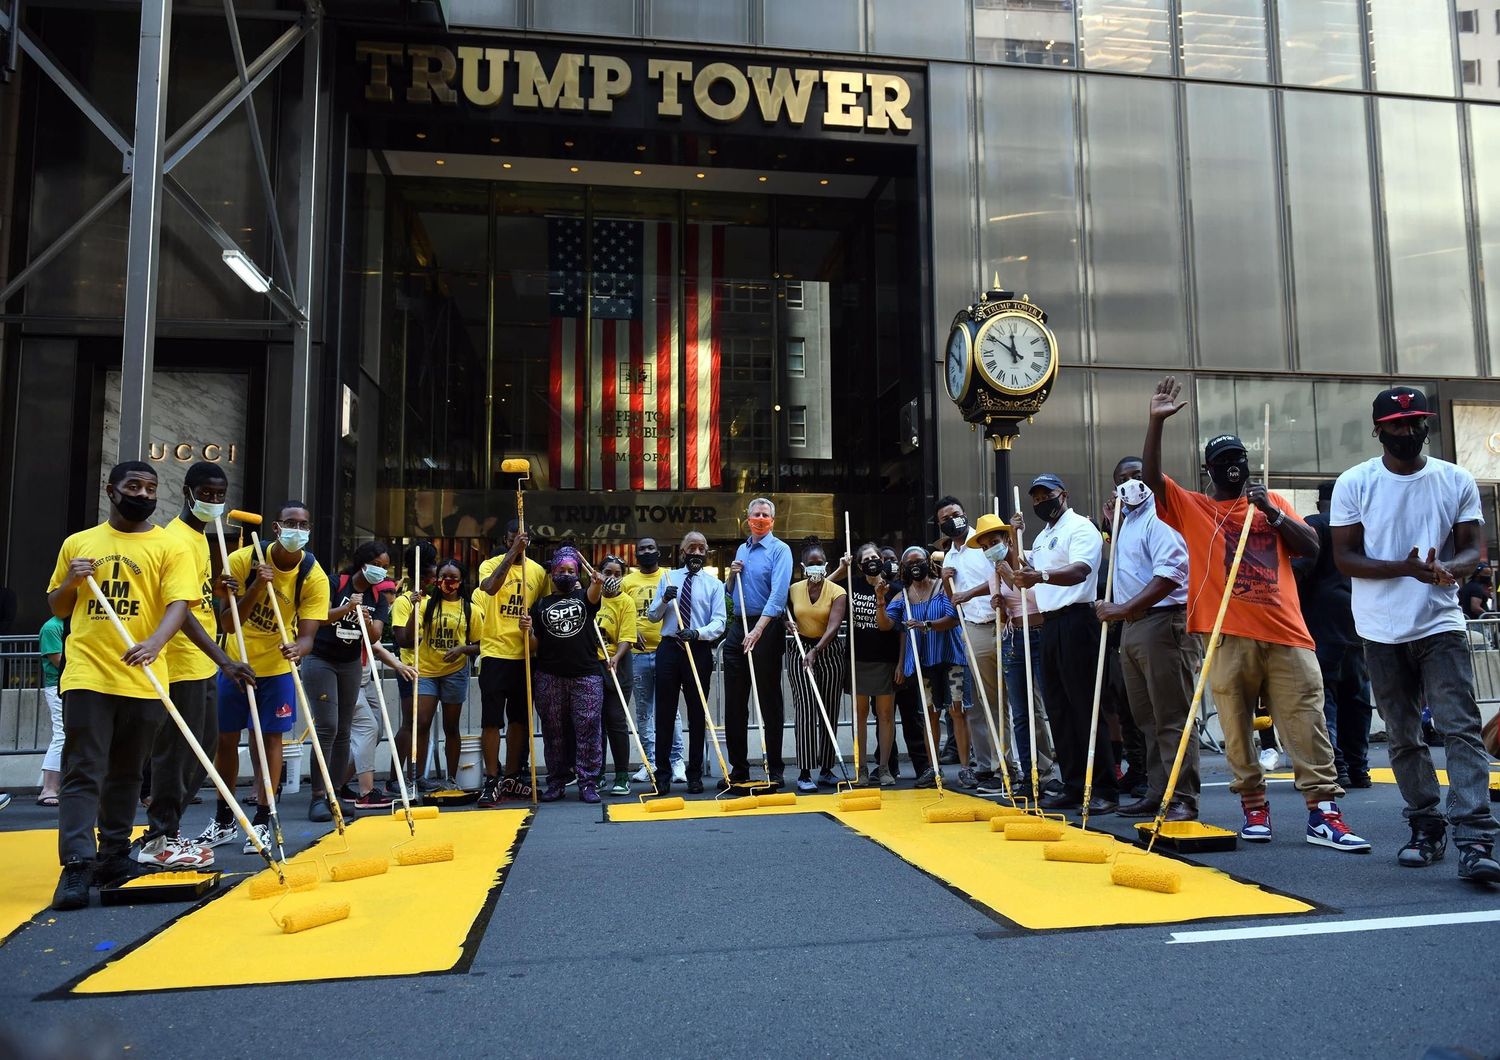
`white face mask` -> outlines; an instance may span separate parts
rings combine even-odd
[[[189,493],[192,498],[191,512],[196,519],[209,524],[222,517],[226,509],[226,503],[213,503],[205,502],[197,498],[195,494]]]
[[[365,565],[362,570],[363,578],[373,586],[383,582],[387,576],[387,568],[371,565]]]
[[[1008,557],[1008,543],[1003,539],[996,543],[986,548],[983,553],[987,560],[993,564],[997,564]]]
[[[1117,487],[1117,493],[1121,502],[1129,509],[1134,509],[1145,503],[1151,494],[1150,487],[1140,480],[1136,479],[1127,479]]]
[[[278,533],[278,542],[285,551],[292,552],[300,552],[308,542],[310,534],[308,530],[288,528],[281,528]]]
[[[826,564],[812,564],[804,566],[804,572],[808,580],[814,583],[821,582],[826,576],[827,572],[827,568]]]

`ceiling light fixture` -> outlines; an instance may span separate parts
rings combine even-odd
[[[446,160],[440,158],[435,160],[435,165],[442,166],[446,164]]]
[[[258,293],[266,293],[270,288],[270,281],[254,264],[242,250],[224,250],[221,256],[224,263],[252,290]]]
[[[492,144],[496,144],[500,143],[500,137],[496,136],[491,136],[489,139]]]
[[[427,134],[424,132],[417,132],[415,135],[418,140],[423,140],[427,139]]]
[[[643,171],[639,169],[633,169],[632,171],[633,175],[639,176],[642,175]]]
[[[695,175],[697,179],[704,179],[706,175],[704,172],[697,172]]]
[[[570,166],[568,170],[572,173],[577,173],[580,171],[578,166]]]
[[[571,149],[575,145],[573,140],[564,140],[564,146]]]
[[[825,186],[829,184],[829,180],[827,178],[823,178],[819,180],[819,184]]]
[[[761,175],[757,178],[759,182],[767,182],[768,178],[766,175]]]
[[[508,170],[512,168],[512,163],[508,162],[502,162],[502,168]]]

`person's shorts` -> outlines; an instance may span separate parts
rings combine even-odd
[[[876,696],[893,694],[895,690],[894,679],[895,664],[891,662],[868,662],[856,659],[853,670],[854,686],[855,692],[860,695]]]
[[[481,727],[487,729],[503,729],[507,723],[526,724],[528,708],[524,660],[481,657],[479,680],[481,699]]]
[[[288,673],[269,677],[257,677],[255,693],[262,732],[284,734],[292,730],[296,720],[296,693],[292,675]],[[220,733],[237,733],[250,727],[249,700],[246,690],[242,689],[234,682],[220,675],[217,680],[217,709]]]
[[[418,696],[436,696],[438,702],[445,704],[460,704],[466,702],[469,688],[469,668],[467,664],[454,673],[439,677],[421,677],[418,683]]]
[[[923,668],[922,674],[927,690],[930,710],[935,713],[941,713],[962,700],[966,667],[951,663],[943,663],[932,667]]]
[[[408,680],[398,671],[393,671],[395,678],[399,698],[404,702],[408,702],[412,697],[414,690],[414,683]]]

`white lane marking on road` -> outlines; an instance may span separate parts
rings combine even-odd
[[[1343,921],[1331,921],[1233,929],[1173,932],[1166,944],[1202,943],[1411,928],[1443,926],[1500,921],[1500,909],[1465,912]]]
[[[1234,782],[1213,782],[1200,784],[1200,788],[1211,788],[1228,787]],[[1273,784],[1287,783],[1289,784],[1295,781],[1291,778],[1266,778],[1264,782],[1268,785]]]

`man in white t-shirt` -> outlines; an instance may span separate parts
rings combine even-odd
[[[1373,402],[1373,423],[1385,452],[1341,474],[1334,489],[1329,516],[1336,566],[1351,579],[1354,621],[1365,648],[1375,702],[1385,722],[1391,761],[1413,836],[1397,857],[1402,866],[1425,867],[1443,858],[1450,821],[1460,858],[1459,878],[1500,884],[1500,865],[1494,858],[1495,819],[1489,804],[1489,760],[1482,743],[1464,618],[1455,593],[1458,584],[1479,562],[1482,519],[1479,495],[1473,475],[1454,464],[1422,453],[1431,414],[1425,394],[1408,386],[1383,390]],[[1446,818],[1440,804],[1441,793],[1429,750],[1421,736],[1421,713],[1425,704],[1445,739],[1449,794]]]
[[[1034,589],[1043,622],[1041,631],[1043,692],[1065,791],[1041,800],[1043,809],[1080,810],[1085,784],[1093,697],[1094,671],[1085,661],[1096,656],[1101,627],[1094,610],[1103,539],[1093,522],[1069,507],[1066,486],[1058,476],[1048,473],[1035,477],[1029,492],[1033,510],[1042,525],[1034,534],[1026,565],[1015,575],[1018,586]],[[1114,812],[1118,806],[1118,789],[1113,751],[1101,717],[1096,733],[1092,799],[1088,811],[1093,816]]]

